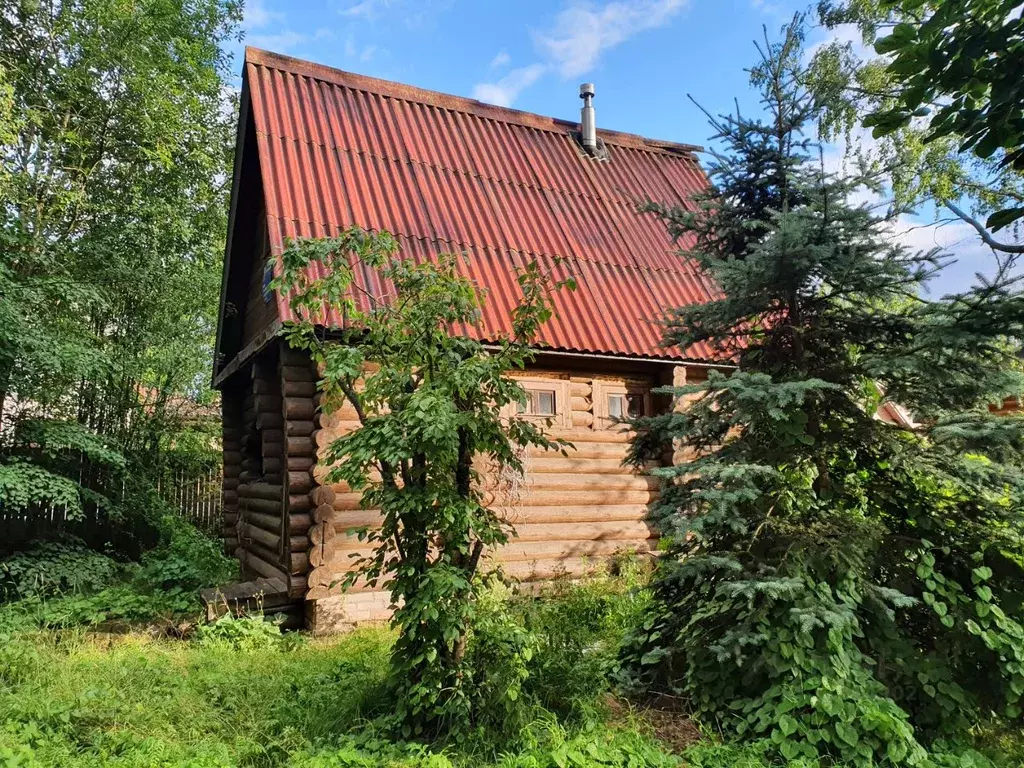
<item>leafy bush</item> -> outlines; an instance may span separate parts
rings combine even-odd
[[[124,576],[125,565],[105,555],[90,549],[74,541],[66,542],[44,542],[35,544],[20,552],[0,561],[0,602],[35,597],[44,598],[62,594],[85,594],[97,591]]]
[[[198,592],[201,588],[223,584],[237,576],[237,562],[224,556],[219,541],[207,537],[186,521],[175,515],[167,515],[159,520],[160,545],[144,554],[141,564],[119,564],[85,549],[73,549],[69,555],[61,545],[51,545],[64,554],[56,562],[63,569],[73,570],[81,565],[84,574],[94,577],[78,581],[79,589],[68,591],[31,592],[25,599],[10,603],[0,609],[0,626],[69,627],[100,624],[108,621],[141,622],[196,613],[199,609]],[[18,557],[19,573],[45,572],[48,561],[34,562],[26,555]],[[98,578],[107,571],[106,560],[117,566],[109,571],[118,577],[114,580]]]
[[[195,640],[200,646],[223,647],[241,651],[250,651],[263,650],[280,645],[284,637],[279,623],[261,616],[252,616],[236,617],[228,613],[209,623],[199,625],[196,629]]]
[[[696,210],[658,210],[674,235],[695,237],[692,257],[713,277],[723,293],[713,301],[678,309],[665,340],[684,348],[706,342],[738,367],[665,392],[675,397],[672,411],[635,420],[634,462],[660,457],[668,445],[685,448],[685,461],[656,470],[667,481],[652,511],[667,548],[653,583],[652,610],[625,652],[626,681],[640,691],[660,691],[684,698],[698,715],[736,742],[770,746],[766,759],[807,765],[892,766],[978,765],[973,739],[979,728],[1020,729],[1024,683],[1024,418],[991,415],[988,404],[1024,388],[1021,341],[1024,336],[1024,292],[1008,272],[952,297],[927,302],[917,292],[940,265],[934,253],[911,253],[892,241],[890,221],[849,200],[875,183],[863,169],[848,178],[827,173],[806,133],[820,106],[806,91],[798,22],[751,73],[771,121],[730,115],[713,122],[727,150],[710,165],[715,186],[695,201]],[[884,394],[916,416],[886,423],[876,416]]]
[[[638,560],[623,559],[617,564],[618,576],[600,572],[584,581],[557,580],[540,598],[524,601],[521,606],[522,622],[538,637],[538,646],[524,689],[533,701],[568,722],[580,724],[594,723],[602,695],[610,691],[610,674],[617,666],[617,656],[624,637],[642,622],[650,597],[646,587],[648,569]]]
[[[360,580],[387,588],[396,607],[391,622],[400,631],[392,656],[396,714],[403,736],[459,731],[476,719],[465,661],[468,637],[472,630],[482,556],[508,540],[512,527],[490,506],[476,467],[481,459],[518,474],[523,469],[519,449],[528,446],[558,449],[563,441],[549,439],[537,425],[515,415],[515,404],[525,402],[525,390],[510,374],[533,358],[532,341],[551,314],[552,290],[575,286],[572,277],[557,282],[534,261],[516,272],[521,296],[511,313],[511,332],[490,339],[497,351],[477,340],[450,334],[450,328],[474,324],[480,316],[482,298],[455,255],[444,254],[422,263],[398,256],[398,241],[387,232],[370,233],[353,227],[335,239],[295,241],[282,253],[282,270],[274,285],[288,294],[296,321],[287,323],[284,332],[291,346],[307,350],[323,372],[321,406],[327,413],[349,402],[359,417],[359,427],[328,444],[323,460],[332,467],[325,482],[344,482],[361,494],[363,506],[381,511],[381,525],[359,532],[369,551],[343,579],[347,587]],[[394,292],[395,301],[375,302],[367,309],[353,299],[352,286],[358,264],[377,271]],[[331,306],[360,331],[327,340],[311,320],[322,306]],[[319,263],[322,277],[311,280],[308,266]]]

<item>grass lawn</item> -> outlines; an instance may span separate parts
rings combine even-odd
[[[389,741],[374,720],[389,709],[384,683],[392,634],[385,628],[364,629],[344,636],[316,640],[300,634],[282,636],[266,623],[232,622],[227,632],[201,633],[187,640],[158,638],[144,632],[106,634],[82,629],[42,630],[25,627],[0,630],[0,766],[113,766],[289,766],[309,768],[335,766],[521,766],[525,768],[609,766],[654,767],[679,765],[670,745],[680,735],[680,723],[639,716],[607,696],[607,670],[628,620],[644,598],[609,580],[603,585],[569,589],[558,598],[527,609],[542,642],[525,717],[500,739],[482,730],[478,737],[433,747]]]

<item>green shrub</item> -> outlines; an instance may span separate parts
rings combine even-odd
[[[237,576],[237,563],[222,554],[220,542],[206,536],[186,521],[174,515],[166,515],[159,521],[160,541],[157,547],[144,554],[141,564],[120,564],[88,550],[70,549],[61,544],[58,574],[72,570],[79,564],[85,575],[73,590],[39,589],[29,592],[26,598],[0,606],[0,627],[69,627],[100,624],[109,621],[144,623],[159,619],[195,614],[199,611],[198,590],[204,587],[222,584]],[[19,559],[19,573],[44,572],[50,561],[34,562],[28,559]],[[26,583],[40,583],[42,576],[31,576]],[[67,584],[70,576],[61,576],[61,584]],[[108,561],[117,567],[106,568],[103,561]],[[102,579],[100,574],[110,573],[112,578]]]
[[[90,549],[75,541],[63,542],[39,542],[0,561],[0,602],[35,597],[44,598],[62,594],[85,594],[98,591],[124,576],[125,565],[105,555]]]
[[[198,625],[195,634],[195,640],[200,646],[229,648],[235,650],[251,651],[262,650],[281,645],[283,638],[279,623],[261,616],[253,616],[235,617],[228,613],[209,623]]]

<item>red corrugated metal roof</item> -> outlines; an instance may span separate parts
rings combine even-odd
[[[705,346],[684,351],[661,348],[658,321],[670,308],[708,300],[717,293],[711,282],[678,253],[656,216],[636,213],[636,201],[645,197],[683,206],[707,181],[690,147],[600,130],[608,150],[608,162],[591,160],[578,147],[575,124],[352,74],[251,48],[246,50],[246,73],[256,131],[271,247],[279,255],[287,238],[333,235],[352,224],[397,235],[404,255],[426,260],[440,252],[468,252],[467,275],[488,292],[481,327],[469,331],[486,339],[508,330],[510,313],[519,294],[514,269],[534,258],[557,274],[576,276],[579,289],[556,296],[556,316],[544,328],[539,342],[557,350],[661,358],[709,358]],[[291,315],[285,299],[278,295],[278,311],[283,320]],[[382,290],[371,274],[363,275],[366,290]],[[340,326],[341,318],[331,316],[328,323]]]

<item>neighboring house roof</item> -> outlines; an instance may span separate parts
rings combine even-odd
[[[577,124],[339,71],[248,47],[245,72],[255,126],[271,252],[279,255],[287,238],[332,236],[352,224],[397,235],[403,255],[425,260],[441,252],[468,252],[467,274],[487,291],[483,322],[474,333],[485,340],[508,330],[519,292],[513,269],[534,259],[557,276],[572,274],[579,284],[576,292],[559,292],[555,316],[541,331],[541,345],[564,351],[675,359],[707,359],[712,355],[704,345],[685,351],[662,348],[658,319],[674,307],[706,301],[715,295],[714,285],[678,253],[663,224],[654,214],[637,214],[636,204],[646,198],[681,206],[708,183],[690,147],[608,131],[597,133],[607,146],[607,162],[585,156],[577,141]],[[383,290],[372,273],[359,271],[360,288],[375,294]],[[285,297],[276,297],[279,318],[291,317]],[[328,325],[341,325],[341,318],[331,315]]]

